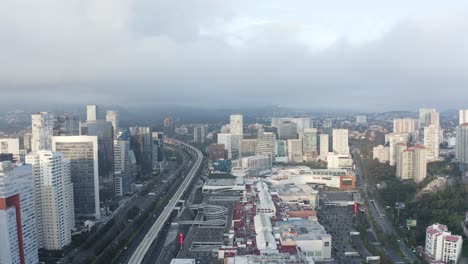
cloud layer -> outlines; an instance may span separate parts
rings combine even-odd
[[[466,106],[468,101],[468,14],[463,3],[444,7],[428,4],[424,8],[407,6],[403,2],[381,8],[371,5],[372,1],[360,1],[361,9],[299,1],[293,7],[289,1],[250,1],[182,0],[167,1],[131,0],[61,0],[25,1],[5,0],[0,5],[0,91],[4,100],[35,100],[46,97],[69,102],[90,102],[135,105],[167,104],[202,105],[278,105],[318,108],[323,107],[350,108],[367,110],[412,109],[425,105],[446,108]]]

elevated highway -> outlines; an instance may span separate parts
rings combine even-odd
[[[151,245],[158,235],[168,220],[177,203],[183,196],[189,186],[190,186],[193,179],[198,172],[203,160],[203,155],[201,151],[183,142],[173,139],[167,138],[169,139],[165,139],[165,144],[171,145],[175,147],[184,149],[185,150],[196,157],[196,160],[188,174],[185,177],[181,185],[166,206],[142,241],[133,253],[129,261],[130,264],[140,264],[143,260]]]

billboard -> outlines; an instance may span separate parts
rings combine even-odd
[[[406,219],[406,226],[409,227],[415,227],[417,224],[417,220],[413,219]]]

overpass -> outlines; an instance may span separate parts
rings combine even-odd
[[[191,154],[198,156],[195,163],[187,175],[179,188],[162,212],[149,231],[145,236],[134,252],[129,261],[130,264],[140,264],[150,247],[153,242],[157,237],[164,225],[168,220],[173,210],[177,203],[183,196],[188,187],[190,186],[193,178],[198,172],[203,160],[203,155],[201,151],[183,142],[173,139],[167,138],[169,139],[165,139],[165,144],[172,145],[176,147],[181,148],[185,150]]]

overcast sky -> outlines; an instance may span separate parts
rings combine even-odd
[[[294,107],[306,107],[349,108],[359,110],[414,110],[421,106],[433,106],[442,109],[468,107],[468,0],[411,0],[374,1],[297,0],[291,1],[265,0],[43,0],[1,0],[0,8],[0,101],[28,103],[39,98],[55,99],[63,102],[132,105],[162,105],[166,104],[206,106],[276,105]]]

